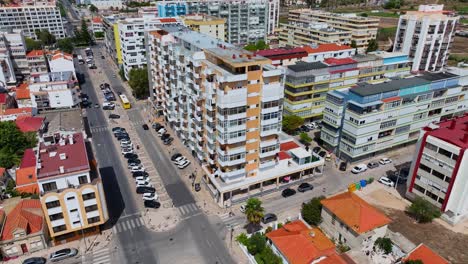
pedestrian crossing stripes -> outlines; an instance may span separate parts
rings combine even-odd
[[[182,206],[178,207],[178,211],[180,212],[182,216],[186,216],[193,215],[200,212],[200,211],[198,207],[195,203],[189,203],[191,204],[186,204]]]
[[[117,222],[112,229],[114,234],[122,232],[124,232],[144,226],[144,221],[142,217],[140,216],[138,217],[134,217],[122,219]]]
[[[221,215],[220,216],[220,217],[224,224],[229,227],[235,227],[241,225],[245,222],[245,217],[232,215],[228,213],[225,214]]]
[[[94,126],[96,127],[91,127],[90,129],[92,133],[95,133],[104,132],[112,129],[108,126]],[[146,123],[145,121],[141,120],[137,120],[133,121],[130,121],[129,124],[133,126],[140,126]]]
[[[95,251],[92,252],[92,262],[90,263],[97,264],[105,264],[112,263],[111,259],[111,255],[109,251],[109,248],[102,248],[102,249]]]

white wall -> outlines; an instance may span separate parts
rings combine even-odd
[[[71,71],[74,73],[75,73],[75,69],[74,65],[73,60],[69,60],[63,58],[59,58],[49,61],[50,71],[51,72],[58,72]]]

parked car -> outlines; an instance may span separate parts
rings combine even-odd
[[[297,190],[300,192],[305,192],[311,190],[313,190],[314,187],[311,184],[307,183],[302,183],[299,185]]]
[[[163,141],[168,138],[170,138],[170,134],[166,133],[161,136],[161,140],[163,140]]]
[[[275,214],[271,213],[267,213],[267,215],[266,213],[262,219],[262,222],[265,224],[267,224],[271,222],[277,221],[277,216]]]
[[[163,126],[159,123],[156,122],[152,124],[152,127],[157,131],[161,128],[163,128]]]
[[[175,154],[171,156],[171,161],[175,161],[177,158],[182,157],[182,154],[178,153]]]
[[[381,158],[379,161],[380,164],[385,165],[393,162],[392,161],[392,160],[388,158]]]
[[[128,164],[141,164],[141,160],[139,159],[128,159],[127,162],[128,160]]]
[[[200,183],[195,183],[194,185],[194,189],[197,193],[198,192],[201,190],[201,186]]]
[[[136,179],[135,180],[136,185],[142,185],[149,184],[150,182],[150,180],[148,179],[144,180],[140,180]]]
[[[122,141],[122,140],[127,141],[131,140],[129,139],[131,138],[127,135],[119,135],[118,137],[117,135],[117,140]]]
[[[139,177],[135,177],[135,181],[147,181],[148,180],[149,182],[149,177],[147,176],[137,176]]]
[[[123,149],[122,149],[121,153],[124,155],[127,154],[134,153],[133,149],[127,148]]]
[[[138,163],[132,163],[134,162],[128,164],[128,169],[129,169],[133,167],[137,167],[142,164]]]
[[[142,171],[146,171],[144,167],[142,166],[138,166],[130,168],[130,172],[134,173],[132,172]]]
[[[149,130],[149,128],[147,124],[143,124],[142,127],[144,130]]]
[[[78,250],[74,248],[65,248],[54,252],[50,254],[49,260],[52,262],[56,262],[64,259],[73,257],[77,255],[78,254]]]
[[[177,165],[177,166],[179,169],[183,169],[187,167],[191,162],[189,160],[185,160],[184,162]]]
[[[325,161],[329,162],[330,160],[331,162],[331,154],[327,152],[325,156]]]
[[[133,172],[132,175],[134,178],[137,177],[148,177],[149,175],[146,171],[140,172],[142,171],[136,171],[138,172]]]
[[[345,162],[341,162],[339,166],[339,170],[342,171],[346,171],[347,167],[347,163]]]
[[[141,187],[141,186],[136,188],[136,193],[138,194],[151,193],[155,193],[156,191],[154,187]]]
[[[120,144],[121,148],[133,148],[133,144],[130,140],[130,142],[126,141],[120,141]]]
[[[21,263],[24,264],[44,264],[46,263],[46,259],[42,257],[34,257],[26,259]]]
[[[379,167],[379,163],[377,162],[372,161],[368,163],[367,166],[369,169],[373,169]]]
[[[170,145],[174,139],[175,138],[170,137],[168,138],[166,138],[163,142],[164,145]]]
[[[133,153],[127,153],[129,154],[125,154],[124,157],[124,158],[129,159],[137,159],[138,157],[138,155]]]
[[[114,114],[110,114],[109,117],[111,119],[119,119],[120,117],[120,115]]]
[[[390,187],[394,187],[394,182],[392,182],[389,178],[385,177],[379,177],[381,178],[377,181],[385,185]]]
[[[321,148],[317,146],[318,147],[314,147],[312,150],[313,152],[318,154],[320,152]]]
[[[240,212],[245,213],[246,209],[246,205],[244,204],[240,206]]]
[[[151,183],[147,182],[140,182],[135,185],[138,187],[153,187]]]
[[[120,132],[126,131],[126,129],[121,127],[114,127],[113,129],[112,127],[112,132],[113,132],[122,131]]]
[[[302,125],[300,128],[300,131],[303,132],[310,132],[309,126],[308,128],[306,125]]]
[[[163,128],[159,130],[157,135],[160,137],[161,137],[168,131],[164,128]]]
[[[183,161],[187,160],[185,156],[179,155],[181,156],[179,156],[173,160],[174,164],[178,165],[178,164],[183,162]]]
[[[160,203],[154,200],[145,200],[144,203],[145,208],[154,208],[156,209],[160,207],[161,205]]]
[[[292,196],[296,194],[296,191],[292,189],[288,188],[286,190],[285,188],[282,192],[282,196],[285,198]]]
[[[356,174],[361,173],[367,170],[367,165],[365,164],[359,164],[355,166],[351,171],[352,173]]]
[[[144,193],[142,197],[143,200],[156,200],[158,199],[158,195],[155,193]]]
[[[310,123],[305,125],[309,130],[313,130],[317,127],[315,123],[313,122]]]
[[[325,151],[321,151],[317,154],[321,157],[324,158],[327,154],[327,152]]]

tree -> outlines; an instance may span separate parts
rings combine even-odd
[[[0,122],[0,167],[10,168],[16,164],[19,164],[25,149],[33,147],[36,145],[36,138],[32,139],[31,140],[29,135],[28,137],[19,130],[14,122],[10,121],[6,121],[4,122]]]
[[[262,203],[259,199],[255,198],[251,198],[247,200],[247,201],[245,209],[245,214],[248,222],[254,224],[259,224],[264,215],[264,208],[262,207]]]
[[[368,46],[366,52],[369,53],[367,52],[372,52],[378,50],[379,46],[378,48],[378,43],[376,39],[372,39],[368,42]]]
[[[82,18],[81,25],[81,30],[79,31],[75,31],[75,41],[82,45],[91,45],[93,44],[93,40],[85,20],[83,19]]]
[[[413,202],[411,205],[406,208],[407,212],[420,223],[426,223],[430,222],[435,218],[441,217],[441,213],[439,209],[423,198],[421,197],[417,197]]]
[[[290,134],[294,133],[294,131],[302,125],[304,124],[304,120],[302,117],[295,115],[287,115],[283,117],[282,124],[282,128],[286,133]]]
[[[266,245],[266,238],[263,234],[259,233],[254,233],[250,238],[249,243],[247,247],[248,250],[251,255],[255,255],[263,251]]]
[[[66,38],[58,40],[57,45],[58,49],[66,53],[70,53],[71,54],[73,52],[74,46],[73,40],[70,38]]]
[[[245,50],[252,51],[262,50],[269,49],[269,45],[263,40],[260,40],[255,43],[250,43],[244,47]]]
[[[65,9],[62,3],[60,2],[59,1],[58,5],[61,17],[66,17],[66,13],[67,14]]]
[[[25,41],[27,53],[28,52],[32,50],[38,50],[42,49],[42,43],[33,39],[25,37]]]
[[[104,32],[95,32],[94,35],[95,38],[98,39],[104,38]]]
[[[149,96],[149,84],[147,68],[143,67],[144,68],[134,68],[130,70],[128,83],[131,88],[132,88],[132,92],[136,98],[140,99],[145,98]]]
[[[392,242],[390,238],[380,237],[378,238],[377,238],[374,244],[374,246],[375,246],[382,250],[386,254],[388,254],[392,252],[392,246],[393,248]]]
[[[351,48],[355,48],[356,49],[357,48],[357,44],[355,40],[352,40],[351,42],[351,46],[350,44]]]
[[[323,196],[319,196],[321,197],[316,197],[310,200],[308,203],[304,203],[302,206],[301,213],[302,217],[307,223],[311,225],[318,226],[321,222],[322,221],[321,214],[322,206],[321,202],[325,197]]]
[[[407,264],[424,264],[422,260],[416,259],[418,260],[408,260],[402,263]]]
[[[281,257],[280,257],[274,253],[270,247],[265,247],[261,252],[255,255],[255,259],[258,264],[280,264],[283,262],[282,261]]]
[[[257,49],[255,44],[254,43],[250,43],[244,47],[245,50],[252,51],[256,51]]]
[[[311,139],[308,134],[304,132],[303,132],[299,134],[300,138],[300,141],[305,144],[307,144],[311,142],[312,141],[312,137]]]
[[[36,29],[35,32],[36,35],[38,40],[44,45],[47,46],[54,44],[55,44],[57,38],[46,29],[40,29],[42,30]]]
[[[97,13],[99,11],[97,7],[91,4],[89,7],[89,10],[93,13]]]

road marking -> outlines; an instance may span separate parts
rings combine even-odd
[[[127,222],[122,222],[121,225],[123,229],[123,231],[126,231],[128,229],[126,223]]]
[[[114,234],[117,233],[117,229],[115,225],[112,227],[112,231]]]
[[[135,228],[135,226],[133,220],[134,219],[132,219],[128,220],[128,221],[130,228],[131,229]]]

